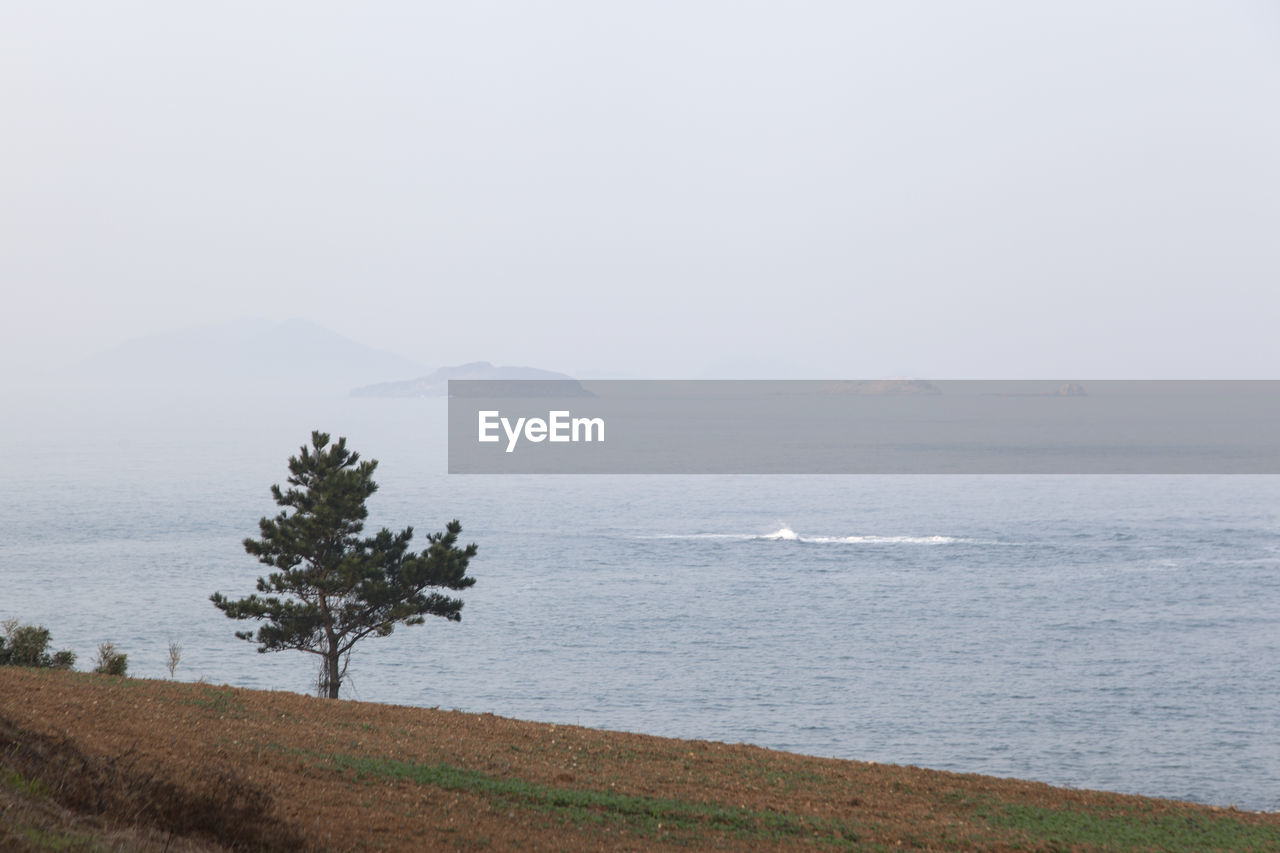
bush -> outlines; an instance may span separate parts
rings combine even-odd
[[[170,640],[168,647],[168,657],[167,666],[171,679],[174,678],[176,669],[180,662],[182,651],[182,646],[175,641]]]
[[[75,653],[69,650],[61,650],[51,655],[47,650],[50,640],[50,631],[42,626],[20,625],[17,620],[9,619],[0,624],[4,636],[0,640],[0,665],[69,669],[74,665]]]
[[[99,646],[93,672],[99,674],[122,676],[127,675],[127,655],[117,651],[113,643],[109,642],[103,642]]]

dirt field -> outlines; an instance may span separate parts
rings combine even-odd
[[[0,849],[37,850],[468,850],[852,849],[859,850],[1280,850],[1280,814],[1259,814],[986,777],[793,755],[743,745],[677,740],[448,712],[205,685],[0,667]]]

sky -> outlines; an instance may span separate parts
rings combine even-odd
[[[1280,378],[1280,2],[1257,0],[754,2],[263,2],[168,4],[122,2],[6,3],[0,13],[0,356],[9,374],[69,363],[138,335],[250,318],[303,318],[431,367],[483,359],[594,376],[669,378]]]

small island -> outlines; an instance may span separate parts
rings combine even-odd
[[[555,384],[547,386],[547,395],[562,396],[593,396],[571,377],[559,372],[527,367],[496,366],[486,360],[455,366],[441,367],[430,374],[407,380],[386,382],[357,387],[350,392],[351,397],[412,398],[417,397],[444,397],[449,395],[448,380],[502,380],[510,382],[520,382],[530,380],[551,381]],[[512,386],[507,396],[517,393],[516,386]]]

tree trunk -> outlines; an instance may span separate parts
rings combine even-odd
[[[325,655],[325,659],[327,670],[327,676],[328,698],[333,699],[339,698],[340,682],[340,655],[336,648]]]

